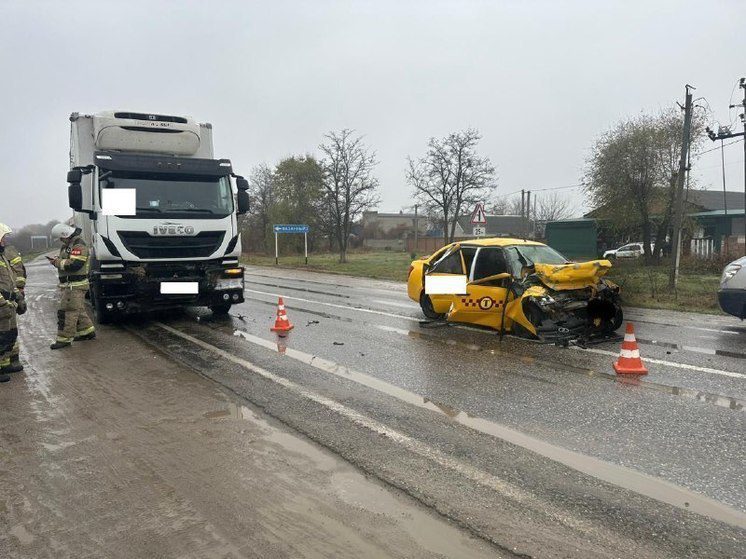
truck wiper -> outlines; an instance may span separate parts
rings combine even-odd
[[[177,213],[180,212],[185,212],[204,213],[208,213],[213,214],[214,212],[213,211],[208,209],[194,208],[184,208],[182,209],[172,209],[170,210]]]
[[[136,213],[145,212],[149,212],[162,213],[162,210],[158,208],[152,207],[137,207],[136,209]]]

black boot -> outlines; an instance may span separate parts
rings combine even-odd
[[[63,348],[71,346],[71,342],[57,341],[50,345],[50,349],[54,350]]]
[[[19,362],[11,362],[11,364],[0,368],[0,374],[6,374],[15,373],[23,371],[23,365]]]
[[[7,374],[4,374],[0,373],[0,383],[9,382],[11,377]]]
[[[79,336],[75,336],[74,339],[76,341],[80,341],[91,340],[95,339],[96,335],[95,331],[87,334]]]

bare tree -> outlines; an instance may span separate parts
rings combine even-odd
[[[328,218],[331,222],[336,237],[339,254],[339,261],[343,263],[347,261],[347,248],[353,222],[366,210],[377,205],[379,201],[376,191],[378,182],[372,173],[377,162],[375,155],[363,142],[361,136],[354,136],[354,130],[344,129],[338,132],[332,131],[325,136],[325,142],[319,146],[324,156],[320,163],[324,172],[323,186],[329,210]]]
[[[495,186],[495,170],[488,157],[477,156],[476,148],[481,136],[477,130],[469,129],[461,132],[452,133],[442,139],[430,138],[426,155],[418,160],[408,159],[407,180],[414,190],[415,197],[425,208],[431,219],[442,224],[445,243],[451,243],[454,237],[457,221],[467,207],[485,199]]]
[[[562,197],[555,192],[543,196],[539,196],[536,203],[536,211],[531,213],[536,221],[545,222],[567,219],[573,216],[574,211],[569,199]]]
[[[492,202],[488,210],[491,215],[521,215],[521,198],[514,196],[510,197],[498,197],[494,200]]]

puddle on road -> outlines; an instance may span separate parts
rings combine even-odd
[[[260,429],[262,440],[278,445],[285,451],[302,456],[312,462],[315,468],[328,474],[329,489],[338,500],[356,509],[369,512],[378,517],[387,518],[389,522],[405,532],[421,547],[438,557],[443,556],[458,557],[464,554],[464,540],[469,540],[473,543],[481,543],[465,536],[457,528],[444,524],[441,519],[416,505],[411,506],[409,497],[399,493],[397,489],[391,489],[375,479],[371,479],[329,451],[296,435],[275,426],[248,407],[229,402],[227,408],[205,412],[202,417],[209,419],[233,419],[250,422]]]
[[[437,402],[373,376],[363,373],[326,359],[287,347],[286,355],[298,361],[394,397],[403,402],[434,412],[475,431],[489,435],[533,452],[587,475],[665,503],[741,527],[746,528],[746,515],[739,511],[717,501],[664,480],[612,463],[558,446],[489,420],[472,415],[446,404]],[[252,343],[275,351],[275,344],[271,341],[237,329],[234,335],[243,337]]]
[[[500,355],[518,359],[527,364],[538,364],[553,368],[559,367],[562,371],[578,374],[592,378],[599,378],[627,386],[635,386],[718,406],[737,411],[743,411],[746,407],[746,400],[688,388],[657,383],[649,380],[643,380],[639,377],[626,376],[622,377],[613,374],[544,359],[523,355],[501,348],[489,348],[475,343],[463,342],[448,338],[443,338],[420,331],[409,330],[363,321],[363,324],[382,330],[407,336],[413,338],[479,352],[483,351],[488,352],[492,355]],[[325,318],[347,322],[360,322],[348,317],[344,317],[301,307],[293,306],[294,310]],[[282,348],[281,353],[285,353],[287,342],[278,342],[278,351]],[[721,352],[716,355],[733,356],[733,352],[728,353],[721,350],[712,350]],[[271,306],[277,306],[272,302],[260,301],[256,301]],[[663,341],[656,344],[664,346]],[[746,358],[746,354],[737,354]],[[541,381],[538,377],[531,377]]]
[[[517,354],[501,348],[488,348],[471,343],[459,342],[452,339],[444,340],[438,337],[418,331],[407,330],[378,325],[380,329],[435,343],[443,343],[450,346],[458,346],[473,351],[485,351],[493,355],[501,355],[516,358],[527,364],[538,364],[552,368],[558,367],[564,371],[589,377],[603,379],[627,386],[635,386],[676,396],[683,397],[741,412],[746,406],[746,401],[740,399],[688,388],[668,385],[647,380],[635,375],[621,376],[548,360]]]

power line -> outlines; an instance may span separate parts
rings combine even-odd
[[[536,188],[531,188],[519,190],[500,196],[507,197],[517,194],[520,194],[522,191],[529,190],[532,192],[541,192],[568,189],[581,188],[585,185],[579,184],[570,185],[554,187]]]
[[[698,157],[707,153],[722,149],[718,146],[713,148],[712,148],[698,153],[693,156]],[[738,139],[724,144],[723,147],[726,147],[742,141],[742,139]]]

